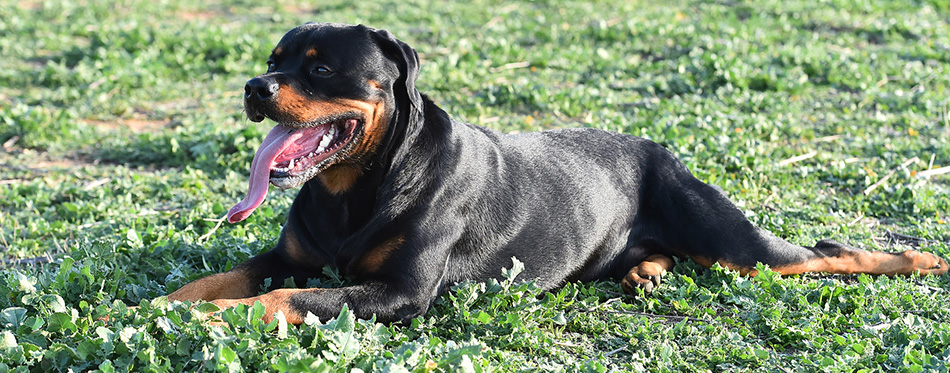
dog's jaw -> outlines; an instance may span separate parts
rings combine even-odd
[[[264,201],[270,183],[283,189],[298,187],[328,167],[346,156],[347,151],[359,136],[362,120],[357,118],[340,119],[319,121],[320,125],[294,126],[279,124],[271,130],[260,146],[252,162],[247,196],[229,211],[227,218],[229,222],[234,223],[244,220]]]

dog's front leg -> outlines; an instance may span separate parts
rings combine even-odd
[[[259,301],[265,308],[264,321],[269,322],[273,320],[277,312],[282,312],[288,323],[298,325],[302,323],[310,312],[324,321],[337,316],[345,304],[360,318],[368,319],[374,316],[378,322],[390,322],[407,321],[425,313],[433,297],[426,297],[414,291],[401,290],[380,282],[369,282],[341,288],[278,289],[258,296],[236,299],[219,299],[212,302],[222,309],[233,307],[239,304],[252,305]]]
[[[206,276],[183,286],[168,296],[169,301],[212,301],[220,299],[237,299],[251,297],[259,294],[266,278],[272,278],[272,285],[280,286],[286,278],[293,277],[299,283],[305,281],[311,275],[300,270],[294,270],[298,267],[282,259],[278,250],[272,250],[254,257],[229,271]]]
[[[308,312],[324,320],[337,316],[345,304],[360,318],[368,319],[374,316],[381,322],[407,321],[426,312],[438,293],[446,266],[448,254],[448,249],[423,250],[421,245],[413,245],[400,237],[388,240],[355,258],[348,269],[357,279],[357,284],[340,288],[279,289],[258,295],[264,279],[270,277],[273,285],[280,286],[285,279],[293,275],[299,286],[309,277],[315,277],[318,273],[307,270],[286,259],[283,251],[276,249],[257,256],[230,271],[205,277],[184,286],[168,296],[171,301],[210,301],[222,308],[228,308],[240,304],[251,305],[260,301],[266,309],[264,321],[272,321],[276,312],[281,311],[289,323],[298,324],[303,322]]]

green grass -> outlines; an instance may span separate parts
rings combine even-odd
[[[337,318],[295,327],[261,323],[259,306],[223,312],[224,328],[200,320],[210,308],[167,303],[161,296],[198,277],[230,268],[273,245],[295,192],[272,191],[267,202],[244,223],[216,228],[216,219],[243,196],[250,159],[269,126],[244,120],[240,97],[243,82],[264,70],[268,52],[287,29],[309,20],[361,23],[389,30],[418,50],[424,61],[418,86],[457,118],[509,132],[587,126],[634,134],[659,142],[679,156],[701,180],[720,185],[754,222],[799,245],[830,237],[857,246],[886,251],[917,249],[950,258],[950,176],[918,177],[926,169],[950,165],[950,8],[948,1],[681,1],[509,2],[394,2],[300,1],[209,3],[182,0],[98,2],[0,0],[0,327],[0,371],[196,371],[200,370],[441,371],[579,370],[584,371],[946,371],[950,366],[950,282],[946,277],[908,278],[814,275],[780,277],[765,269],[755,279],[681,260],[654,295],[638,298],[623,296],[615,282],[575,284],[544,294],[516,277],[517,266],[497,283],[459,285],[412,325],[384,325],[354,318],[346,309]],[[343,280],[330,271],[312,284],[337,287]],[[804,154],[815,154],[797,162],[785,161]]]

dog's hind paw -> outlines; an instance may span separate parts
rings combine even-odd
[[[941,275],[946,274],[950,266],[948,266],[948,262],[943,258],[929,253],[908,250],[899,254],[911,263],[911,271],[918,270],[921,275]]]
[[[635,296],[640,294],[639,289],[644,293],[652,292],[661,282],[662,278],[673,265],[673,259],[667,256],[656,254],[647,258],[642,262],[630,269],[621,282],[622,289],[628,294]]]

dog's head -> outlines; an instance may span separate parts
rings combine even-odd
[[[352,185],[378,152],[388,149],[397,130],[394,126],[405,118],[405,113],[421,107],[421,98],[414,85],[419,68],[417,55],[414,50],[385,31],[362,26],[320,23],[309,23],[289,31],[273,50],[267,62],[267,72],[248,81],[245,87],[244,104],[248,119],[259,122],[269,118],[277,123],[264,140],[252,162],[248,196],[228,212],[229,222],[242,221],[263,202],[269,182],[283,189],[300,186],[317,175],[331,193],[342,193]]]

